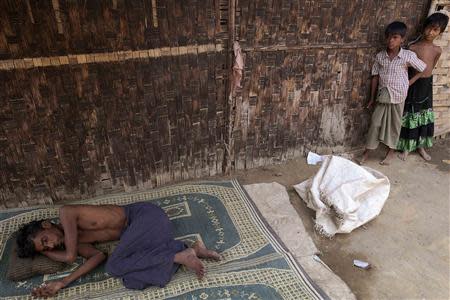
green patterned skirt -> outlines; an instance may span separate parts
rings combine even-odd
[[[432,87],[433,83],[432,75],[431,77],[418,79],[409,89],[407,98],[405,102],[402,124],[399,141],[396,148],[401,151],[406,151],[410,152],[414,151],[418,148],[425,148],[433,146],[434,124],[433,99]]]

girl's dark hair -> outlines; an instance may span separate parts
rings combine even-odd
[[[402,38],[406,36],[407,31],[407,27],[405,23],[398,21],[396,21],[391,23],[386,27],[385,32],[385,36],[387,37],[391,35],[398,34],[402,37]]]
[[[34,244],[32,240],[36,235],[42,228],[41,224],[43,220],[38,221],[33,221],[21,227],[17,233],[16,238],[17,249],[16,247],[17,254],[20,258],[33,257],[37,253]]]
[[[449,21],[449,17],[446,15],[442,13],[436,12],[427,17],[424,23],[423,29],[424,27],[424,29],[430,26],[437,26],[440,28],[440,32],[444,32],[446,28]]]

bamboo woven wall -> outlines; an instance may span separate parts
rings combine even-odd
[[[244,87],[236,99],[238,110],[234,125],[235,154],[234,163],[238,168],[259,166],[297,156],[307,149],[323,152],[342,151],[363,146],[370,116],[364,108],[368,101],[370,78],[370,70],[375,53],[383,47],[384,29],[387,24],[395,20],[405,21],[413,34],[428,9],[428,1],[301,1],[239,0],[237,7],[236,33],[246,54],[246,63]]]
[[[152,187],[176,180],[221,174],[229,168],[247,168],[279,161],[302,154],[305,149],[341,150],[361,145],[369,117],[362,107],[368,93],[369,66],[373,55],[381,46],[383,28],[390,20],[401,19],[414,28],[427,11],[427,0],[351,1],[245,1],[107,0],[103,1],[65,0],[0,0],[0,207],[6,207],[75,199],[138,188]],[[240,41],[246,59],[242,89],[234,97],[228,98],[231,51],[230,39]]]
[[[228,33],[228,2],[223,9],[218,1],[57,1],[2,1],[0,3],[0,19],[2,23],[0,34],[0,115],[0,157],[1,173],[0,206],[13,206],[80,198],[132,189],[153,187],[171,181],[222,173],[226,127],[227,102],[225,89],[227,77],[226,52]]]

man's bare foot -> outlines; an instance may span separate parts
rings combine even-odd
[[[189,248],[179,252],[175,255],[174,262],[184,265],[191,270],[192,270],[196,273],[197,277],[201,280],[205,274],[206,272],[205,268],[203,264],[198,257],[197,258],[196,252],[193,248]]]
[[[420,155],[425,161],[429,161],[431,160],[431,156],[423,149],[425,148],[418,148],[417,151]]]
[[[385,158],[381,161],[380,162],[379,164],[382,165],[386,165],[386,166],[390,164],[390,160],[391,162],[393,155],[394,157],[394,149],[389,149],[386,154]]]
[[[407,151],[403,151],[402,153],[397,156],[403,161],[406,161],[407,157],[409,154],[409,152]]]
[[[197,241],[192,245],[192,249],[194,249],[196,254],[199,258],[211,258],[215,260],[221,260],[221,256],[215,251],[214,251],[207,249],[202,241]]]
[[[366,161],[368,158],[369,154],[369,150],[367,149],[365,149],[361,157],[357,162],[359,165],[363,165]]]

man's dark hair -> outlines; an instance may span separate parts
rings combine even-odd
[[[387,37],[397,34],[401,36],[402,38],[406,36],[407,31],[407,27],[405,23],[397,21],[391,23],[386,27],[385,32],[385,36]]]
[[[42,226],[41,224],[43,220],[38,221],[33,221],[21,227],[17,233],[16,240],[17,246],[16,250],[17,254],[20,258],[33,257],[37,253],[34,244],[32,240],[41,229],[42,231]]]
[[[444,32],[446,28],[449,21],[449,17],[446,15],[442,13],[436,12],[427,17],[424,23],[423,29],[424,27],[424,29],[430,26],[438,26],[440,29],[440,33]]]

